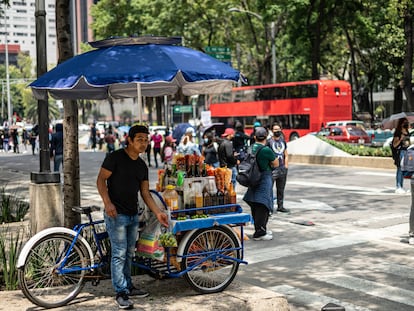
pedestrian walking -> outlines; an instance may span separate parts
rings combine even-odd
[[[63,150],[64,146],[63,141],[63,124],[59,123],[55,125],[55,133],[52,134],[50,148],[50,153],[52,160],[53,158],[54,166],[54,172],[60,172],[60,168],[61,164],[63,168]]]
[[[219,167],[220,161],[219,163],[218,154],[218,145],[215,141],[215,138],[211,132],[208,132],[208,133],[204,135],[204,143],[202,146],[202,154],[204,157],[204,163],[205,163],[215,168]]]
[[[285,213],[290,211],[284,207],[284,193],[287,179],[288,167],[288,159],[287,144],[283,137],[281,125],[278,123],[273,123],[272,128],[273,136],[268,140],[267,145],[272,149],[276,156],[278,160],[278,166],[272,169],[272,177],[273,183],[276,187],[276,191],[277,211]]]
[[[267,230],[267,226],[269,214],[273,212],[273,197],[272,174],[272,169],[280,164],[273,151],[266,145],[266,141],[268,132],[264,127],[256,127],[254,134],[255,142],[252,147],[252,151],[256,156],[257,162],[261,171],[261,179],[259,184],[255,187],[249,187],[243,198],[244,201],[250,206],[254,224],[255,231],[253,235],[253,240],[272,240],[273,236],[272,231]]]
[[[153,142],[153,150],[155,165],[156,168],[158,168],[158,155],[162,160],[161,151],[161,143],[163,142],[163,138],[161,134],[159,134],[157,129],[155,129],[154,133],[151,137],[151,139]]]
[[[144,297],[149,296],[147,292],[134,286],[131,277],[131,264],[135,249],[135,245],[138,238],[138,197],[139,191],[148,208],[154,213],[161,224],[168,227],[168,219],[166,214],[161,211],[152,198],[149,190],[148,167],[139,155],[145,151],[149,141],[149,132],[147,126],[137,125],[130,128],[127,140],[127,148],[119,149],[107,155],[100,169],[97,179],[97,188],[104,204],[104,218],[111,245],[111,270],[112,284],[116,294],[115,301],[121,309],[133,309],[133,303],[128,296]]]
[[[393,136],[392,145],[394,162],[397,168],[396,173],[396,188],[395,193],[400,194],[405,194],[406,192],[403,187],[403,176],[400,165],[401,160],[410,144],[409,123],[408,118],[401,118],[399,120]]]
[[[235,154],[232,141],[235,132],[233,128],[226,128],[224,133],[221,135],[223,139],[218,148],[218,156],[220,164],[220,167],[226,167],[232,170],[232,174],[231,181],[233,185],[233,189],[236,190],[236,185],[237,167],[238,161]]]

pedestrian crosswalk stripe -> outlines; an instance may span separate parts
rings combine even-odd
[[[364,187],[353,185],[341,185],[340,190],[343,191],[349,191],[355,193],[363,194],[368,195],[395,195],[394,188],[383,188],[383,189],[376,187]],[[334,183],[321,183],[302,180],[290,180],[287,185],[292,185],[303,186],[309,188],[325,188],[338,190],[338,186]]]
[[[328,238],[316,239],[289,244],[289,248],[284,245],[264,248],[262,247],[255,247],[256,244],[251,245],[246,253],[245,257],[249,264],[252,264],[289,256],[294,256],[311,252],[324,250],[354,245],[367,242],[374,243],[388,237],[398,237],[401,233],[406,231],[406,224],[400,224],[383,228],[362,230],[349,233],[344,230],[345,232],[338,234],[338,230],[336,230],[336,235]]]
[[[287,285],[280,285],[267,288],[275,292],[283,294],[287,296],[288,304],[291,300],[298,304],[306,306],[310,310],[320,310],[325,305],[329,303],[334,303],[344,307],[346,311],[369,311],[371,310],[363,307],[357,306],[349,302],[341,301],[327,296],[316,294],[313,292],[308,291],[297,288]]]
[[[331,275],[318,275],[317,279],[328,283],[337,286],[356,291],[359,291],[369,295],[382,298],[388,300],[407,305],[414,306],[414,297],[412,291],[403,289],[396,287],[355,277],[349,276],[342,274],[333,274]]]
[[[369,266],[368,268],[373,271],[386,273],[407,278],[414,278],[414,268],[405,265],[386,262],[382,263]]]

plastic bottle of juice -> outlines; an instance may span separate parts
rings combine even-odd
[[[166,189],[163,193],[163,198],[170,212],[179,210],[178,209],[178,194],[176,190],[174,185],[168,185],[167,184]],[[176,219],[177,217],[177,213],[171,213],[171,219]]]
[[[195,207],[198,208],[202,208],[203,206],[203,195],[202,191],[201,182],[194,182],[193,184],[195,195]],[[199,215],[204,213],[202,212],[204,211],[200,210],[195,213]]]

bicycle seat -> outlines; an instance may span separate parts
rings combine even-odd
[[[78,206],[72,207],[72,210],[79,213],[84,214],[90,214],[91,212],[100,211],[101,208],[97,206],[91,205],[93,206],[83,206],[85,207]]]

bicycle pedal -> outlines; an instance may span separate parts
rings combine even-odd
[[[92,280],[91,284],[93,285],[91,286],[98,286],[100,282],[100,279],[96,279]]]

